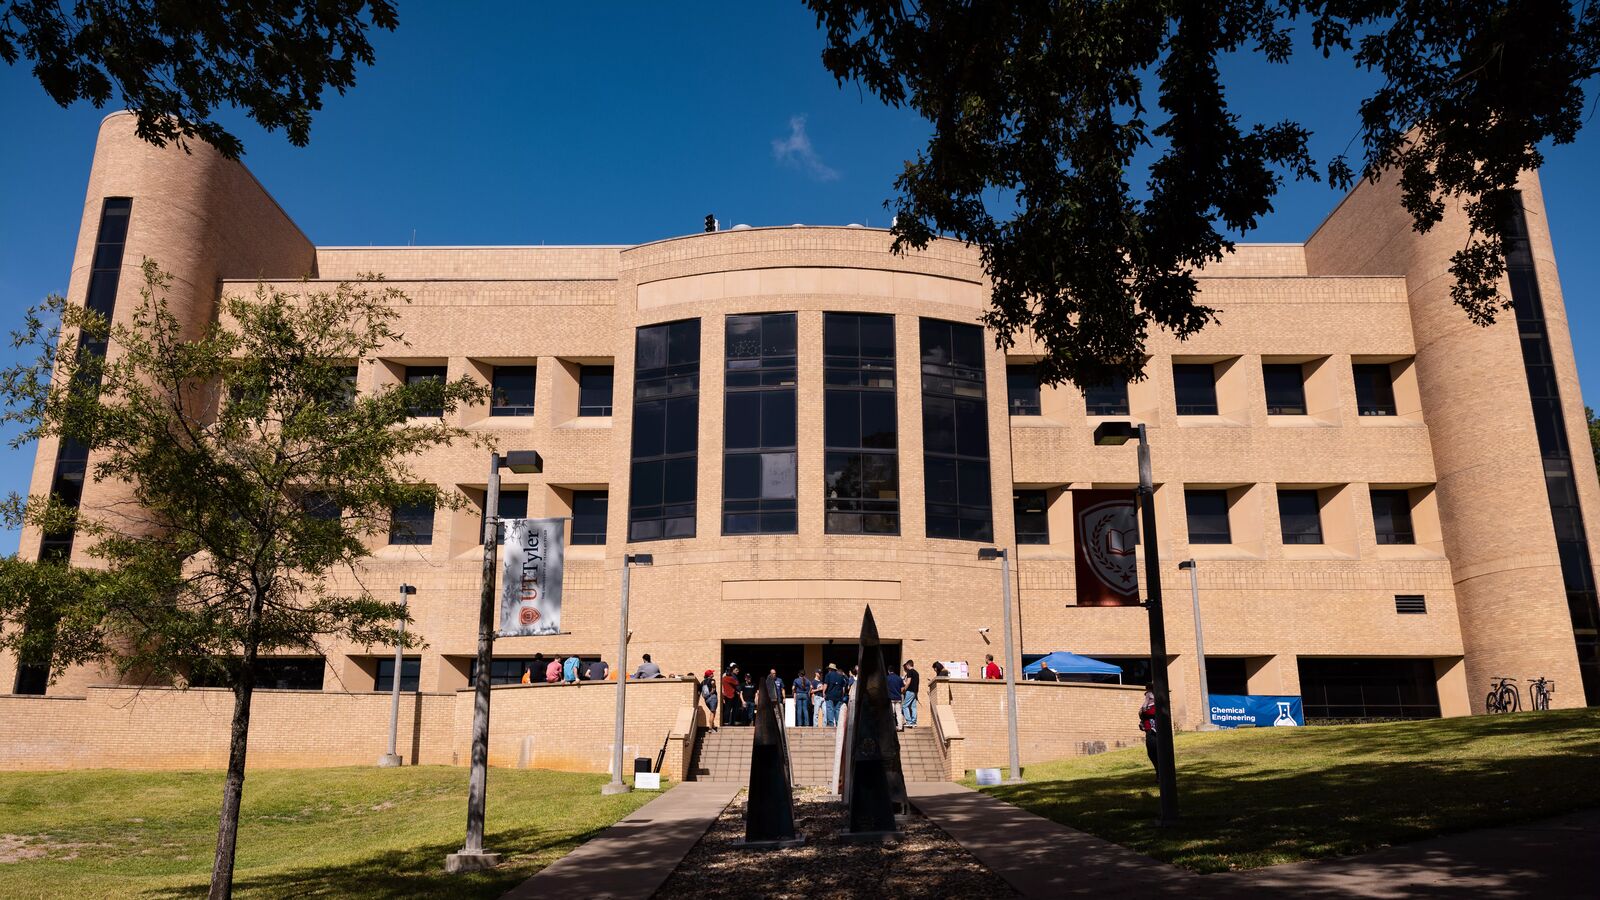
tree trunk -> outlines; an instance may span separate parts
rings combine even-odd
[[[238,828],[245,771],[249,724],[254,683],[260,620],[265,599],[258,593],[251,603],[239,673],[235,686],[235,706],[231,727],[228,765],[219,820],[215,855],[208,900],[230,900],[231,896]]]

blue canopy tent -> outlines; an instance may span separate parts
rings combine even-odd
[[[1052,672],[1059,674],[1116,675],[1121,683],[1122,668],[1117,665],[1063,651],[1059,651],[1048,654],[1024,667],[1023,671],[1025,676],[1038,674],[1047,663]]]

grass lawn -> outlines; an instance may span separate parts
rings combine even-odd
[[[496,897],[656,796],[638,792],[603,798],[598,791],[609,776],[530,770],[490,770],[486,846],[506,855],[506,864],[494,872],[450,877],[443,873],[444,855],[459,848],[464,836],[468,771],[464,766],[250,771],[246,780],[235,881],[237,895],[249,897]],[[223,774],[219,771],[172,773],[97,770],[53,773],[0,773],[0,898],[185,897],[204,896],[211,866]]]
[[[1182,824],[1165,830],[1154,825],[1158,805],[1153,772],[1143,748],[1030,766],[1024,772],[1027,784],[983,789],[1042,816],[1194,870],[1211,872],[1355,853],[1443,833],[1526,820],[1600,805],[1600,710],[1567,710],[1389,724],[1242,730],[1178,735],[1176,750]]]

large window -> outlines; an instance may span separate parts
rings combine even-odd
[[[428,365],[426,366],[406,366],[404,373],[404,382],[407,387],[416,387],[424,385],[443,385],[447,377],[447,366]],[[442,404],[432,401],[424,401],[412,405],[409,410],[409,414],[414,417],[440,417],[443,413]]]
[[[791,313],[728,316],[726,322],[726,383],[724,429],[723,533],[728,534],[793,533],[797,530],[796,455],[796,315]]]
[[[415,657],[402,658],[400,685],[401,692],[417,692],[419,687],[421,660]],[[394,659],[390,657],[377,659],[375,690],[381,692],[393,691],[394,684]]]
[[[979,326],[922,318],[920,328],[927,533],[929,537],[992,542],[993,536],[983,332]]]
[[[636,335],[634,401],[629,508],[629,541],[694,537],[696,517],[700,321],[692,319],[638,328]]]
[[[500,521],[527,518],[529,506],[529,491],[525,488],[510,488],[502,487],[497,500],[497,516]],[[480,509],[480,519],[477,534],[478,541],[483,538],[485,509]]]
[[[1190,544],[1228,544],[1232,542],[1229,520],[1227,490],[1190,489],[1185,491],[1185,502]]]
[[[1278,503],[1282,536],[1284,544],[1323,544],[1323,539],[1318,492],[1314,490],[1278,490]]]
[[[1393,416],[1397,414],[1393,383],[1392,367],[1388,364],[1353,364],[1358,414],[1362,416]]]
[[[574,545],[602,545],[606,544],[608,505],[608,491],[580,490],[573,492],[572,519],[570,543]]]
[[[1416,543],[1412,521],[1409,491],[1402,489],[1372,489],[1370,493],[1377,544],[1383,545],[1407,545]]]
[[[1017,544],[1049,544],[1048,511],[1048,495],[1046,490],[1016,490],[1013,495],[1016,538]]]
[[[826,532],[838,534],[899,534],[899,510],[894,320],[892,316],[838,313],[827,313],[824,320],[824,368],[825,388],[824,419]]]
[[[607,417],[612,415],[613,407],[613,394],[614,370],[613,366],[585,365],[580,368],[579,381],[579,399],[578,416],[583,417]]]
[[[1007,367],[1007,388],[1009,415],[1014,416],[1038,416],[1042,415],[1040,383],[1034,367],[1030,365],[1013,365]]]
[[[431,545],[433,536],[434,508],[433,503],[409,503],[399,505],[393,508],[389,533],[389,545]]]
[[[1211,364],[1174,363],[1173,370],[1176,411],[1178,415],[1216,415],[1218,411],[1216,388],[1215,367]]]
[[[1128,389],[1128,384],[1124,381],[1090,386],[1084,389],[1087,416],[1128,416],[1130,411]]]
[[[1263,364],[1263,375],[1268,415],[1305,415],[1307,411],[1303,366],[1299,364]]]
[[[1299,658],[1298,665],[1304,713],[1307,720],[1348,719],[1418,719],[1440,717],[1440,708],[1432,659],[1361,659]]]
[[[494,368],[493,377],[491,416],[530,416],[534,414],[535,400],[536,366],[498,366]]]

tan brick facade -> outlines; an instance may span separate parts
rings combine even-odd
[[[655,565],[633,572],[630,670],[647,651],[670,673],[717,668],[727,642],[804,643],[811,668],[828,642],[849,642],[869,601],[882,634],[920,663],[1002,656],[999,572],[970,542],[926,538],[919,317],[974,323],[985,307],[986,286],[976,252],[953,241],[897,257],[885,231],[851,227],[753,228],[624,247],[314,248],[244,170],[200,149],[190,156],[137,142],[126,117],[111,116],[101,131],[69,295],[81,303],[102,198],[134,197],[124,271],[148,255],[176,275],[180,305],[198,324],[211,315],[218,292],[248,291],[262,278],[287,291],[379,271],[412,299],[399,320],[407,340],[358,373],[364,391],[392,383],[407,365],[447,365],[450,375],[488,379],[496,365],[537,365],[535,415],[501,419],[470,408],[454,420],[510,449],[539,449],[547,464],[542,476],[506,475],[505,487],[529,487],[529,515],[568,515],[573,489],[609,490],[608,543],[569,548],[563,635],[498,640],[496,656],[600,655],[613,662],[623,552],[651,552]],[[1391,189],[1361,186],[1304,245],[1245,245],[1201,276],[1202,296],[1220,320],[1186,343],[1152,335],[1147,380],[1129,386],[1130,415],[1151,429],[1176,715],[1190,726],[1201,720],[1188,582],[1177,561],[1198,560],[1208,656],[1246,660],[1251,693],[1299,693],[1299,658],[1396,657],[1431,661],[1443,714],[1481,711],[1489,675],[1555,678],[1557,706],[1583,701],[1514,322],[1479,329],[1450,303],[1444,270],[1464,228],[1457,216],[1421,238],[1411,233]],[[1083,395],[1069,387],[1042,391],[1042,416],[1008,416],[1005,366],[1034,359],[1027,342],[986,356],[993,543],[1012,550],[1018,650],[1136,658],[1149,652],[1144,611],[1076,605],[1071,490],[1133,484],[1134,447],[1094,447]],[[798,319],[798,526],[796,534],[727,537],[721,533],[725,315],[792,311]],[[832,535],[825,531],[822,332],[827,311],[895,315],[900,535]],[[635,328],[685,318],[700,318],[697,526],[694,538],[627,544]],[[438,513],[431,546],[380,546],[365,575],[368,586],[417,585],[411,609],[423,637],[421,691],[462,689],[475,644],[480,552],[477,509]],[[1600,490],[1586,446],[1581,397],[1536,178],[1524,188],[1583,509],[1592,528],[1600,521]],[[594,761],[544,743],[513,692],[496,692],[495,759],[591,768]],[[1229,489],[1233,539],[1226,545],[1189,545],[1183,486]],[[1285,544],[1275,494],[1281,485],[1325,492],[1323,545]],[[419,460],[419,475],[481,501],[484,456],[461,446]],[[1378,543],[1368,487],[1408,489],[1415,500],[1415,544]],[[1172,362],[1212,363],[1217,373],[1218,415],[1176,415]],[[1305,364],[1307,416],[1268,416],[1263,401],[1263,362]],[[381,647],[330,647],[325,693],[370,691]],[[1352,365],[1392,363],[1397,415],[1379,418],[1357,415]],[[1017,545],[1008,499],[1016,487],[1050,490],[1049,543]],[[576,378],[580,364],[615,365],[614,415],[579,417]],[[984,687],[951,694],[971,753],[993,725]],[[686,703],[664,704],[629,746],[660,747]],[[49,694],[82,696],[104,673],[70,672]],[[56,447],[40,446],[31,489],[48,491]],[[1425,594],[1426,615],[1397,615],[1395,594]],[[562,698],[605,706],[611,687],[592,684]],[[1110,690],[1095,715],[1124,716],[1125,692]],[[91,484],[83,508],[103,508],[109,489]],[[137,280],[123,278],[118,309],[131,308]],[[0,684],[12,685],[16,661],[0,656]],[[21,550],[35,554],[40,535],[27,532]]]

